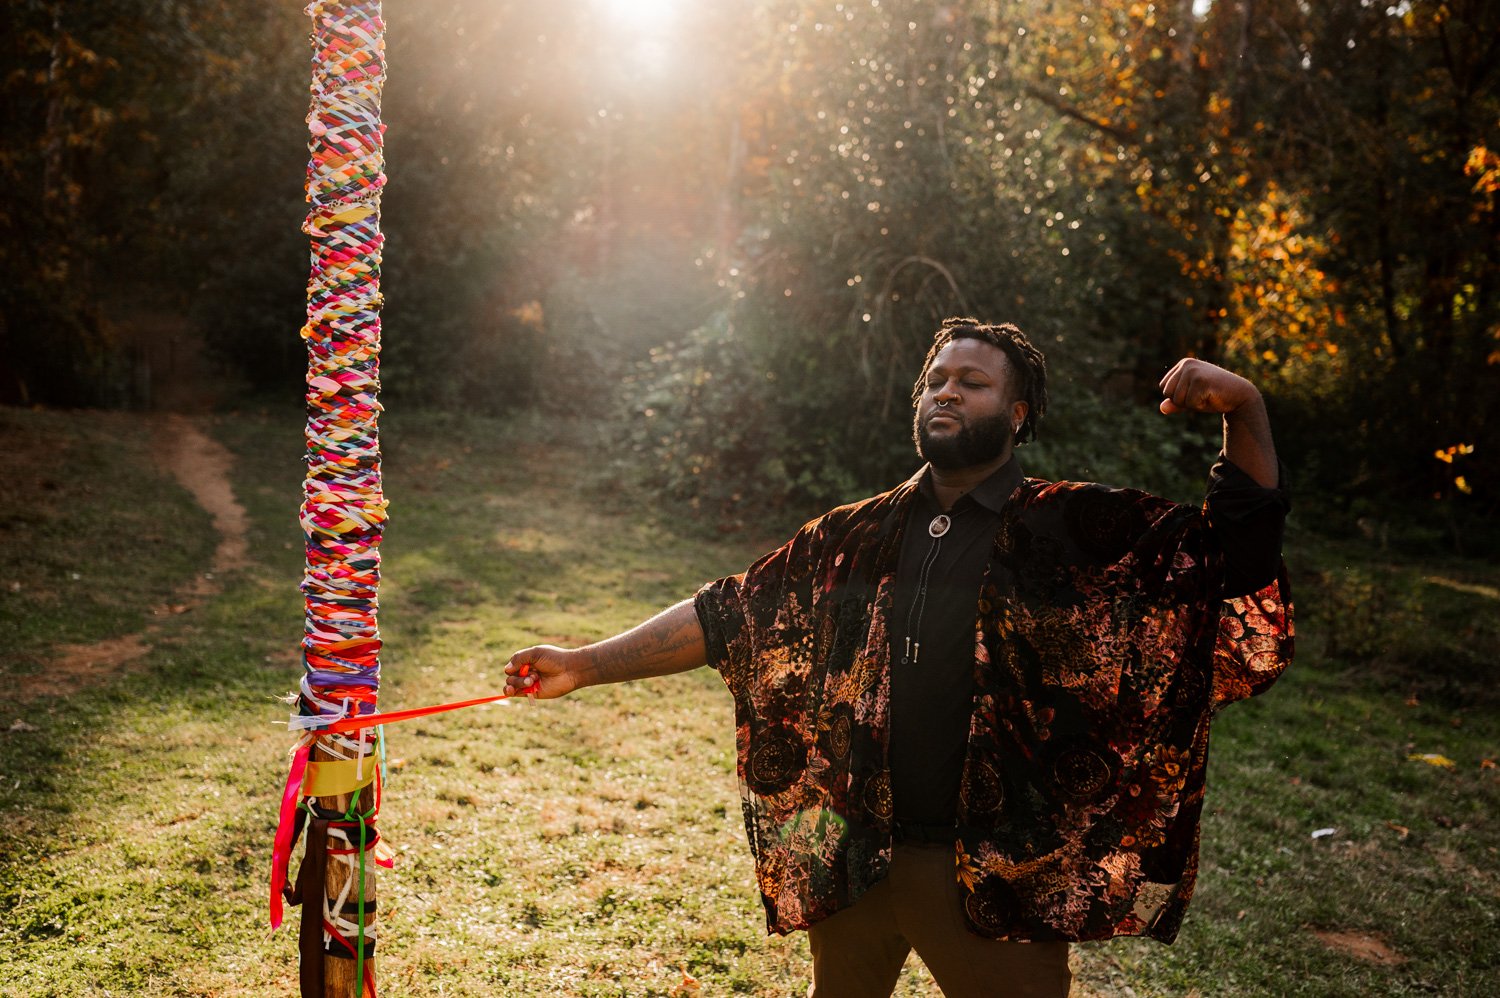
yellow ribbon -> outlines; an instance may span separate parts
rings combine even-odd
[[[377,765],[373,759],[365,758],[363,768],[363,776],[358,773],[358,760],[340,760],[310,761],[307,766],[302,789],[302,796],[328,797],[355,792],[374,781]]]

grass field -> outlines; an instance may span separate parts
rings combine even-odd
[[[183,597],[216,548],[209,518],[154,460],[160,433],[130,417],[0,410],[0,681],[13,691],[0,715],[0,995],[290,995],[296,982],[295,927],[272,934],[264,921],[269,851],[288,740],[278,696],[296,684],[300,630],[299,415],[225,414],[200,425],[235,455],[231,483],[248,513],[250,558],[204,595]],[[1128,940],[1074,948],[1078,995],[1491,995],[1500,979],[1500,699],[1492,665],[1500,629],[1500,568],[1471,562],[1400,558],[1293,529],[1288,556],[1299,591],[1299,660],[1267,696],[1229,709],[1216,725],[1199,894],[1174,947]],[[558,702],[488,707],[390,727],[390,776],[380,826],[400,858],[380,879],[380,982],[390,995],[673,995],[688,971],[706,994],[802,995],[807,983],[806,941],[765,937],[736,797],[729,700],[715,674],[702,670],[657,682],[588,690]],[[603,478],[600,453],[561,442],[555,427],[412,416],[385,426],[387,493],[393,504],[382,605],[385,706],[409,706],[494,692],[510,650],[537,641],[580,642],[614,633],[748,562],[793,524],[766,525],[760,537],[715,538]],[[144,655],[70,673],[65,693],[34,680],[57,667],[59,646],[105,642],[143,633]],[[913,959],[898,994],[937,993]]]

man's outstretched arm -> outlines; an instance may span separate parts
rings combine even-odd
[[[565,649],[550,645],[534,646],[514,653],[505,667],[507,692],[545,699],[559,697],[582,687],[680,673],[706,664],[705,638],[694,607],[694,599],[688,598],[622,634],[578,649]]]
[[[1278,464],[1264,400],[1255,385],[1238,375],[1198,359],[1186,358],[1177,363],[1160,382],[1164,397],[1159,409],[1166,414],[1185,411],[1218,413],[1222,415],[1224,427],[1224,456],[1267,489],[1280,487]]]

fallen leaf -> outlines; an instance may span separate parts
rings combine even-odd
[[[1496,760],[1491,758],[1486,758],[1481,760],[1480,767],[1483,770],[1495,769],[1497,766]]]
[[[32,732],[40,730],[37,726],[30,724],[22,719],[16,719],[8,730],[11,732]]]
[[[1451,769],[1456,769],[1457,765],[1453,760],[1441,754],[1435,753],[1415,753],[1408,756],[1410,761],[1420,761],[1436,767]]]
[[[700,982],[689,974],[684,962],[680,965],[682,980],[674,989],[672,993],[673,998],[699,998],[702,993]]]
[[[1407,827],[1388,820],[1386,823],[1387,827],[1396,832],[1399,840],[1404,840],[1410,833],[1410,829]]]
[[[1289,780],[1290,785],[1295,786],[1300,786],[1302,782],[1301,776],[1292,776]]]
[[[1310,836],[1314,839],[1319,839],[1337,834],[1338,829],[1334,827],[1328,827],[1313,830]]]

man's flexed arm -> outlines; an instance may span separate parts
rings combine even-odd
[[[1184,358],[1175,365],[1160,382],[1160,389],[1165,397],[1159,407],[1165,415],[1183,411],[1219,413],[1224,417],[1224,456],[1267,489],[1280,486],[1277,459],[1264,402],[1258,389],[1243,377],[1198,359]]]
[[[706,651],[704,635],[691,598],[673,606],[627,632],[578,649],[565,649],[548,645],[536,646],[516,652],[505,666],[507,692],[528,694],[542,699],[557,698],[582,687],[673,674],[705,665]]]

